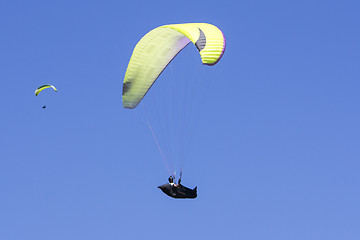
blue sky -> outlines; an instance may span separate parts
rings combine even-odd
[[[359,97],[360,61],[359,2],[355,1],[184,1],[31,1],[1,0],[0,5],[0,78],[2,84],[0,130],[0,239],[8,240],[137,239],[285,239],[360,239],[360,176],[360,125]],[[188,154],[184,168],[183,184],[191,187],[198,186],[198,198],[194,200],[175,200],[167,197],[156,187],[166,182],[168,175],[150,132],[134,112],[122,108],[121,97],[123,77],[134,46],[148,31],[160,25],[185,22],[208,22],[217,26],[225,33],[227,48],[222,60],[213,67],[201,66],[194,47],[190,45],[172,66],[180,79],[185,67],[198,64],[199,68],[189,70],[190,75],[195,72],[209,82],[190,120],[193,124],[185,147]],[[49,90],[38,97],[33,96],[35,88],[45,83],[54,84],[60,91],[55,94]],[[161,90],[161,83],[153,88],[154,92]],[[49,107],[45,110],[40,107],[45,104]]]

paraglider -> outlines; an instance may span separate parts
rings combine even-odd
[[[183,24],[174,24],[161,26],[154,29],[147,33],[137,44],[134,49],[128,65],[123,83],[122,100],[124,108],[135,109],[164,70],[176,56],[180,52],[191,42],[195,45],[200,54],[203,65],[213,66],[220,60],[225,50],[225,38],[221,30],[215,26],[207,23],[187,23]],[[181,175],[178,184],[174,183],[174,174],[169,178],[169,182],[158,187],[167,195],[174,198],[197,198],[197,186],[193,189],[188,188],[180,184],[181,180]],[[151,131],[165,163],[167,165],[160,147],[151,125],[148,125]]]
[[[46,85],[43,85],[39,87],[35,90],[35,96],[38,96],[39,94],[39,93],[48,88],[50,88],[54,89],[55,92],[57,92],[57,88],[56,90],[55,86],[48,84],[44,84]],[[46,107],[46,105],[43,105],[42,108],[45,109]]]

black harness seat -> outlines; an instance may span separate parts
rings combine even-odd
[[[186,198],[193,199],[197,197],[197,187],[196,187],[193,189],[188,188],[180,184],[176,185],[173,183],[167,183],[157,187],[159,188],[166,194],[171,197],[176,198],[180,198],[184,199]]]

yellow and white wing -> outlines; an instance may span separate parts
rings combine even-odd
[[[136,45],[128,65],[123,84],[123,94],[122,92],[123,107],[132,109],[136,107],[162,72],[175,56],[186,46],[191,42],[196,46],[200,54],[203,64],[208,65],[215,65],[221,58],[225,50],[225,39],[222,31],[215,26],[207,23],[188,23],[184,24],[177,24],[165,25],[154,29],[145,35]]]
[[[52,85],[46,84],[44,85],[43,85],[39,87],[35,90],[35,94],[37,97],[39,93],[45,89],[49,88],[53,88],[55,91],[56,93],[57,91],[57,89]]]

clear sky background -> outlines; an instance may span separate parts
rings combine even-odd
[[[5,240],[186,239],[245,239],[249,240],[360,239],[360,109],[360,30],[359,1],[137,1],[32,1],[0,0],[0,77],[2,92],[0,96],[0,239]],[[166,182],[168,175],[150,132],[133,112],[122,108],[121,95],[123,77],[134,46],[148,31],[160,25],[185,22],[207,22],[218,26],[225,34],[227,46],[223,59],[213,67],[201,66],[195,47],[188,46],[189,62],[200,65],[200,75],[209,81],[201,106],[194,112],[202,118],[192,117],[197,129],[190,136],[192,144],[185,144],[189,155],[184,167],[184,186],[198,186],[198,198],[194,200],[175,200],[164,195],[156,186]],[[59,90],[56,94],[50,90],[37,97],[33,96],[35,88],[46,83],[54,84]],[[49,107],[45,110],[41,108],[44,103]],[[181,62],[176,68],[182,70]]]

